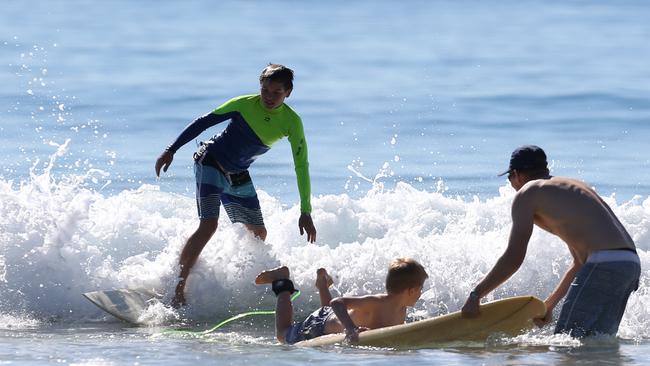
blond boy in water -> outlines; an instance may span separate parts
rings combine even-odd
[[[347,341],[357,342],[359,333],[365,330],[381,328],[401,324],[405,321],[407,308],[414,305],[421,295],[424,281],[429,277],[422,265],[410,258],[398,258],[391,262],[386,279],[386,293],[358,296],[345,296],[332,299],[329,288],[333,281],[324,268],[317,271],[316,285],[320,296],[321,307],[308,316],[303,322],[293,323],[293,308],[290,298],[291,294],[296,291],[290,278],[289,269],[285,266],[260,273],[255,280],[256,284],[270,284],[277,297],[276,308],[276,336],[279,342],[291,344],[328,334],[345,332]]]

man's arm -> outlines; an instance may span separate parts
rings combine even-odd
[[[523,262],[526,253],[528,242],[532,233],[534,222],[534,213],[533,206],[527,194],[517,194],[513,200],[512,211],[512,219],[513,221],[508,244],[506,250],[488,274],[475,288],[470,294],[462,309],[463,315],[467,317],[476,317],[479,313],[479,309],[480,299],[488,294],[493,290],[504,282],[517,271]]]
[[[583,264],[579,260],[574,251],[570,249],[573,259],[573,264],[569,268],[557,286],[544,302],[546,306],[546,313],[543,318],[533,319],[533,320],[537,326],[541,327],[550,322],[552,318],[553,309],[566,294],[578,271],[582,268]]]

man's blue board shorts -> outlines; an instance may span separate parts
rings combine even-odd
[[[230,179],[221,171],[213,166],[201,164],[200,162],[195,162],[194,167],[196,182],[196,195],[198,214],[200,219],[214,218],[218,219],[219,215],[220,205],[223,204],[225,210],[231,222],[262,226],[264,225],[261,209],[255,188],[250,178],[236,184],[232,184]]]
[[[624,249],[617,250],[603,250],[592,253],[574,279],[564,303],[554,333],[566,333],[577,338],[599,334],[616,335],[630,294],[638,289],[640,274],[640,259],[635,251]]]
[[[286,332],[285,337],[286,343],[291,344],[319,337],[325,334],[325,328],[327,320],[334,315],[333,309],[328,306],[323,306],[311,314],[302,322],[293,324]]]

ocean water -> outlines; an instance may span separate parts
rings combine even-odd
[[[506,1],[497,2],[461,1],[256,2],[252,1],[140,2],[32,1],[3,3],[0,20],[0,364],[140,365],[213,363],[236,364],[438,364],[497,365],[650,364],[650,162],[646,144],[650,137],[650,25],[647,21],[650,5],[642,1]],[[362,294],[381,291],[387,265],[394,256],[415,256],[431,274],[421,299],[409,314],[410,320],[459,310],[468,292],[491,267],[505,247],[510,225],[509,208],[514,192],[497,174],[506,168],[511,150],[529,142],[545,147],[554,174],[577,177],[590,183],[608,202],[636,241],[643,268],[640,288],[631,297],[617,336],[582,341],[552,334],[550,326],[516,337],[443,345],[436,349],[411,351],[343,347],[299,349],[274,343],[272,317],[247,318],[201,339],[165,335],[162,331],[179,322],[201,330],[242,311],[273,309],[273,295],[251,283],[259,270],[282,263],[288,265],[303,294],[296,300],[297,318],[305,315],[319,303],[313,285],[316,268],[325,267],[335,276],[334,294]],[[295,89],[287,102],[302,115],[308,140],[317,242],[309,245],[297,232],[298,197],[288,142],[280,142],[251,167],[269,232],[266,244],[252,239],[242,227],[221,219],[219,230],[204,251],[187,283],[189,306],[179,314],[161,306],[147,311],[148,327],[130,327],[101,312],[80,295],[86,291],[126,287],[154,289],[168,297],[174,286],[180,249],[197,224],[191,163],[194,142],[180,149],[168,173],[157,179],[153,168],[156,157],[189,122],[233,96],[257,92],[259,71],[269,62],[285,63],[296,71]],[[488,299],[530,294],[543,298],[552,290],[571,261],[561,240],[535,229],[523,267]],[[200,136],[204,139],[219,132],[217,125]]]

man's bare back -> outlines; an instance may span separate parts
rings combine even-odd
[[[541,228],[560,237],[567,244],[578,261],[583,264],[591,252],[610,249],[634,249],[635,247],[631,237],[614,214],[611,209],[593,190],[584,183],[574,179],[562,177],[552,177],[530,181],[519,190],[513,204],[513,215],[517,212],[521,212],[519,208],[532,212],[535,224]]]

